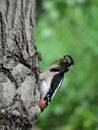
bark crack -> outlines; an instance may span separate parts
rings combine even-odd
[[[24,9],[23,6],[23,0],[21,0],[21,20],[20,18],[21,23],[21,27],[22,27],[21,31],[23,42],[27,45],[28,44],[26,36],[25,23],[25,15],[23,9]],[[28,50],[27,51],[28,53]]]
[[[30,69],[32,68],[30,64],[26,62],[24,58],[23,59],[23,54],[20,52],[22,52],[20,46],[18,44],[17,38],[15,36],[14,40],[18,49],[18,55],[14,53],[11,52],[13,55],[19,59],[20,63],[22,63],[22,64]]]
[[[5,23],[2,15],[0,11],[0,17],[1,29],[1,40],[3,52],[2,50],[3,54],[5,52],[5,48],[6,38],[6,31],[5,33],[6,30]]]
[[[5,76],[6,75],[8,77],[10,81],[15,83],[16,88],[18,88],[18,84],[17,84],[16,80],[11,73],[10,70],[4,67],[3,68],[3,64],[0,64],[0,72],[3,72]]]
[[[6,0],[6,11],[5,15],[6,17],[5,16],[6,20],[7,22],[7,18],[9,7],[9,2],[10,1]]]
[[[12,15],[12,28],[14,28],[14,24],[16,11],[17,7],[17,0],[14,0],[13,4]]]

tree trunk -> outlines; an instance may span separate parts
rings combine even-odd
[[[40,112],[39,105],[38,107],[40,94],[39,91],[39,74],[38,63],[40,59],[40,56],[36,49],[34,37],[35,15],[35,0],[0,0],[0,130],[32,130],[33,128],[32,122],[33,124]]]

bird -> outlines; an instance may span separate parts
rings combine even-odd
[[[42,113],[43,111],[48,105],[52,100],[54,96],[61,86],[62,83],[64,78],[64,74],[69,71],[72,66],[74,65],[74,61],[72,57],[69,55],[65,55],[65,56],[57,61],[52,65],[47,68],[42,72],[41,71],[39,78],[40,76],[40,96],[39,107]]]

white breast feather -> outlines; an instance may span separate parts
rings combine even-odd
[[[41,87],[40,92],[41,92],[41,96],[44,98],[48,92],[50,88],[50,83],[49,83],[45,80],[44,79],[41,83]]]

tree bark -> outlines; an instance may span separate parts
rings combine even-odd
[[[0,130],[32,130],[33,128],[32,122],[33,124],[40,112],[39,105],[39,99],[40,95],[39,90],[39,72],[38,65],[40,58],[40,56],[36,49],[34,37],[35,15],[35,0],[0,0]]]

